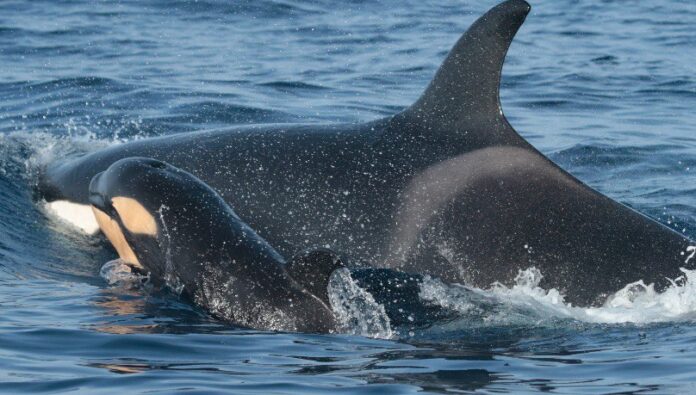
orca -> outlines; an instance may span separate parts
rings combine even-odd
[[[539,286],[559,289],[570,303],[583,306],[596,305],[628,283],[643,279],[660,290],[681,274],[680,267],[685,266],[685,251],[693,242],[681,234],[597,192],[570,175],[526,142],[507,121],[500,104],[499,87],[504,59],[511,42],[531,9],[525,0],[507,0],[480,17],[455,44],[422,96],[411,106],[392,116],[361,124],[263,124],[161,136],[112,146],[80,157],[66,159],[48,166],[39,177],[39,193],[48,202],[88,206],[90,180],[120,159],[136,156],[162,160],[193,174],[216,191],[263,238],[285,255],[316,245],[326,245],[349,259],[380,267],[436,276],[446,281],[487,288],[493,281],[511,285],[519,271],[534,266],[545,276]]]
[[[146,274],[153,283],[167,286],[201,306],[223,321],[256,329],[310,332],[334,332],[337,326],[327,292],[330,275],[343,264],[335,254],[320,249],[299,254],[289,262],[239,218],[230,206],[213,190],[191,174],[163,162],[147,158],[127,158],[115,162],[106,171],[96,174],[89,186],[90,202],[99,226],[117,251],[121,259],[135,270]]]

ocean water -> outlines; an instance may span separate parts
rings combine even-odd
[[[350,323],[343,334],[315,335],[263,332],[225,326],[169,292],[147,288],[128,276],[117,282],[115,270],[99,271],[115,256],[102,239],[86,236],[48,214],[33,192],[38,168],[62,157],[133,139],[229,125],[268,122],[322,122],[367,121],[398,112],[417,98],[458,36],[494,2],[410,0],[370,2],[286,1],[146,1],[90,2],[79,0],[37,1],[0,1],[0,393],[201,393],[447,393],[451,392],[660,393],[693,392],[696,380],[696,273],[688,272],[663,294],[655,294],[648,286],[630,285],[601,308],[583,309],[566,305],[558,292],[537,287],[540,273],[531,268],[520,275],[516,286],[474,290],[428,280],[421,289],[422,300],[457,312],[459,318],[418,330],[393,328],[368,301],[347,312]],[[592,187],[695,239],[696,227],[696,2],[538,0],[511,48],[503,72],[502,101],[507,117],[520,133],[554,161]],[[360,292],[348,281],[331,288],[335,301]]]

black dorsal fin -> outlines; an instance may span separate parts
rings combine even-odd
[[[508,0],[494,7],[472,24],[452,49],[423,94],[412,106],[396,116],[394,120],[419,125],[426,130],[460,134],[486,129],[488,133],[505,133],[507,128],[516,135],[503,116],[499,98],[499,88],[503,63],[508,49],[514,36],[524,21],[531,8],[525,0]]]
[[[331,275],[335,270],[344,266],[340,258],[333,251],[323,248],[318,249],[307,250],[297,254],[286,264],[286,270],[289,276],[299,285],[307,291],[321,300],[329,307],[328,286]]]

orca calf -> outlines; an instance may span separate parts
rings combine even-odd
[[[127,158],[114,163],[104,172],[95,175],[89,187],[89,199],[99,226],[117,251],[121,259],[139,271],[148,273],[153,282],[167,285],[225,321],[250,328],[310,332],[332,332],[336,327],[327,292],[328,281],[334,270],[342,265],[339,259],[330,252],[321,250],[301,254],[288,263],[267,243],[242,221],[215,191],[190,174],[163,162],[145,158]]]
[[[129,142],[49,166],[42,175],[38,188],[49,204],[87,208],[90,201],[88,186],[94,176],[122,158],[137,156],[162,160],[193,174],[214,189],[264,238],[284,256],[315,245],[327,245],[343,253],[348,260],[370,262],[376,266],[435,276],[447,281],[487,288],[494,280],[510,286],[519,271],[534,266],[544,274],[540,287],[559,289],[575,305],[596,305],[628,283],[642,279],[662,290],[685,263],[684,251],[692,242],[682,235],[586,186],[542,155],[514,130],[503,115],[498,94],[505,53],[531,8],[524,0],[508,0],[491,9],[473,24],[452,49],[425,92],[412,106],[393,116],[362,124],[290,124],[258,125],[171,135]]]

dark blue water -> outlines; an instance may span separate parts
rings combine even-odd
[[[0,1],[0,393],[287,393],[530,392],[589,393],[688,392],[696,383],[696,285],[689,279],[660,296],[647,292],[638,298],[597,309],[573,309],[558,300],[553,292],[522,282],[516,288],[484,290],[476,311],[446,325],[412,333],[389,333],[367,326],[343,335],[308,335],[259,332],[226,327],[170,294],[126,285],[111,286],[98,274],[102,264],[114,257],[102,239],[87,237],[50,216],[32,196],[38,166],[68,155],[136,138],[246,123],[364,121],[391,114],[414,102],[459,34],[494,2],[383,1],[334,4],[328,1],[148,1],[94,2],[88,1]],[[507,116],[524,137],[577,177],[608,195],[696,238],[696,2],[539,0],[513,43],[504,70],[502,100]],[[456,288],[431,283],[431,301],[465,310],[473,301],[463,299]]]

